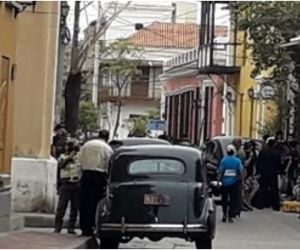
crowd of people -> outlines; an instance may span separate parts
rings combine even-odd
[[[283,134],[280,130],[275,137],[265,136],[260,147],[256,141],[250,140],[243,144],[240,138],[233,139],[232,144],[227,146],[227,155],[221,160],[218,170],[221,182],[223,215],[222,222],[233,222],[234,218],[239,217],[242,211],[251,211],[255,208],[262,209],[271,207],[276,211],[280,210],[280,202],[282,197],[293,199],[300,199],[300,169],[299,165],[300,155],[299,144],[291,138],[287,141],[283,141]],[[71,138],[63,126],[59,125],[55,129],[51,151],[52,156],[58,160],[57,183],[57,191],[59,195],[55,221],[55,232],[60,233],[63,226],[63,219],[70,202],[70,215],[68,227],[68,233],[75,234],[75,226],[79,211],[80,225],[82,235],[89,236],[93,235],[95,224],[95,217],[97,204],[105,195],[108,162],[113,150],[107,143],[109,138],[109,133],[106,129],[100,131],[97,138],[89,140],[84,143],[79,136]],[[165,133],[158,137],[163,140],[170,140]],[[179,143],[187,146],[189,144]]]
[[[68,205],[70,202],[70,213],[67,231],[71,234],[76,234],[75,227],[79,212],[79,224],[83,236],[90,236],[94,235],[96,210],[98,202],[105,196],[105,190],[107,175],[108,162],[112,153],[111,147],[107,144],[109,137],[109,132],[106,130],[99,131],[98,137],[90,140],[84,143],[77,138],[68,136],[63,126],[57,126],[55,129],[55,134],[53,138],[52,155],[58,160],[57,183],[57,191],[59,196],[58,201],[55,219],[55,233],[61,233],[63,226],[63,220],[67,210]]]
[[[222,192],[223,222],[233,222],[235,217],[240,216],[241,211],[252,211],[254,207],[258,209],[271,208],[276,211],[280,211],[280,204],[283,198],[290,200],[300,200],[300,185],[299,144],[291,138],[285,142],[283,139],[283,133],[278,131],[275,137],[265,136],[261,149],[256,141],[251,140],[242,145],[242,140],[238,138],[233,140],[232,144],[228,145],[227,150],[227,154],[222,160],[219,165],[219,175],[222,185]]]

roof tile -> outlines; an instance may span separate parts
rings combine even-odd
[[[138,31],[127,39],[128,43],[137,46],[159,47],[180,48],[193,48],[198,45],[199,37],[199,25],[191,23],[181,24],[183,23],[167,23],[155,22],[143,29]],[[226,37],[229,29],[225,26],[215,26],[215,30],[216,36],[222,37]]]

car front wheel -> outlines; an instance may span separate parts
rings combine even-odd
[[[199,238],[201,239],[196,239],[195,241],[196,249],[212,249],[212,240],[208,238]]]
[[[100,249],[118,249],[119,245],[120,242],[116,239],[112,238],[100,238]]]

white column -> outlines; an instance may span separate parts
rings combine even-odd
[[[153,82],[155,81],[154,76],[155,78],[154,73],[155,73],[154,68],[150,67],[149,74],[148,90],[148,96],[149,98],[153,98],[154,97],[153,94]]]

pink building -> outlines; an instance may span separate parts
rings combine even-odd
[[[199,52],[198,48],[193,48],[188,51],[180,54],[165,63],[164,72],[161,77],[163,81],[163,94],[165,99],[164,106],[164,116],[167,122],[167,132],[169,136],[173,141],[182,140],[187,140],[194,145],[200,145],[205,139],[220,135],[222,134],[223,114],[223,104],[224,86],[225,80],[221,75],[202,72],[199,69]],[[227,26],[216,26],[216,35],[221,39],[227,38]],[[220,57],[216,54],[213,55],[222,63],[226,65],[226,56]]]

